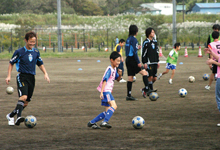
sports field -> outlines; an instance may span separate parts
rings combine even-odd
[[[151,101],[142,97],[140,90],[143,86],[141,75],[137,75],[137,81],[133,84],[132,95],[138,99],[138,101],[126,101],[126,83],[120,83],[116,82],[113,91],[113,95],[116,101],[118,108],[109,122],[114,128],[108,129],[93,130],[87,127],[87,123],[105,109],[100,106],[99,92],[96,89],[101,79],[106,68],[110,64],[108,58],[48,58],[43,59],[51,81],[50,85],[45,81],[42,72],[37,68],[36,85],[33,97],[28,107],[24,109],[22,116],[33,115],[37,118],[37,126],[32,129],[27,128],[23,123],[19,126],[8,126],[5,116],[14,109],[18,99],[16,91],[11,95],[7,95],[5,91],[6,88],[5,79],[7,75],[8,61],[7,59],[0,60],[1,64],[0,71],[0,88],[1,96],[0,101],[1,105],[0,122],[0,149],[6,150],[17,149],[42,149],[90,149],[94,150],[101,149],[105,150],[116,149],[136,149],[140,150],[153,149],[182,149],[186,150],[195,149],[207,149],[216,150],[220,149],[220,128],[215,125],[220,122],[220,114],[216,106],[215,97],[215,82],[213,82],[210,91],[205,90],[205,86],[209,82],[202,79],[203,74],[212,72],[205,63],[207,57],[198,58],[197,56],[190,56],[186,58],[180,55],[177,68],[173,81],[173,85],[168,84],[171,72],[155,82],[154,87],[158,89],[158,93],[160,98],[156,101]],[[133,128],[131,122],[132,118],[138,115],[145,119],[146,123],[143,129],[138,130]],[[186,88],[189,94],[184,98],[179,97],[178,92],[179,88]],[[16,82],[15,78],[17,74],[14,66],[10,85],[16,88]],[[188,83],[188,76],[194,76],[196,80],[194,83]],[[159,73],[165,70],[165,64],[160,65]],[[127,79],[125,68],[125,79]],[[183,61],[183,64],[178,64]]]

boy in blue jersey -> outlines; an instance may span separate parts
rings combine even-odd
[[[49,82],[50,82],[50,80],[46,70],[44,66],[38,50],[34,48],[36,41],[36,33],[32,32],[28,32],[25,36],[25,40],[26,44],[25,46],[15,51],[9,63],[8,72],[7,78],[5,80],[8,85],[11,79],[11,74],[13,67],[13,66],[16,62],[16,68],[19,73],[16,78],[17,82],[17,87],[19,99],[17,103],[16,108],[10,113],[5,116],[8,120],[8,125],[15,125],[19,126],[21,122],[24,122],[24,117],[21,117],[22,110],[26,107],[31,100],[33,93],[35,85],[36,64],[44,74],[44,78]],[[14,117],[17,113],[17,118],[15,122],[14,121]]]
[[[126,57],[126,64],[128,77],[127,88],[127,95],[126,100],[132,101],[137,100],[137,99],[132,96],[131,95],[132,85],[133,81],[133,77],[138,73],[140,73],[142,76],[143,74],[143,81],[145,86],[144,91],[149,95],[152,90],[149,90],[148,85],[148,73],[142,66],[138,57],[137,50],[141,48],[140,47],[136,38],[136,37],[138,33],[138,27],[135,25],[130,25],[129,30],[129,36],[127,40],[126,41],[125,47]],[[145,96],[147,94],[143,93],[146,94],[142,96]]]
[[[88,123],[87,126],[92,128],[95,129],[100,129],[100,127],[95,123],[97,122],[103,119],[105,120],[99,125],[102,127],[110,128],[112,127],[108,122],[116,109],[117,109],[117,106],[113,96],[111,95],[113,88],[114,84],[114,80],[120,81],[122,73],[122,70],[116,68],[119,66],[120,62],[121,56],[118,52],[114,51],[113,51],[110,56],[110,59],[111,65],[107,67],[107,68],[97,89],[100,93],[101,105],[104,106],[105,106],[105,111],[101,113]],[[117,71],[118,69],[118,73]]]

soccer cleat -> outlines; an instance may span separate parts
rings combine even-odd
[[[101,127],[112,128],[112,126],[107,122],[102,122],[100,125]]]
[[[206,85],[205,88],[206,90],[210,90],[210,86],[208,85]]]
[[[21,122],[24,122],[25,118],[23,117],[18,117],[16,121],[15,120],[15,125],[19,126]]]
[[[172,79],[171,79],[167,82],[170,84],[172,84]]]
[[[10,116],[10,113],[6,115],[6,117],[8,121],[8,125],[10,126],[14,126],[15,125],[14,121],[14,117],[10,117],[9,114]]]
[[[143,89],[145,88],[141,89],[142,96],[145,98],[147,97],[146,94],[145,90]]]
[[[162,77],[162,73],[160,73],[157,78],[160,79]]]
[[[139,100],[131,96],[127,96],[126,99],[128,101],[134,101]]]
[[[100,129],[100,127],[95,123],[88,122],[87,126],[92,128],[95,129]]]
[[[118,82],[123,83],[128,82],[122,78],[120,78],[122,79]]]
[[[150,94],[150,93],[155,92],[157,92],[157,89],[153,90],[149,89],[147,92],[147,96],[151,95]]]

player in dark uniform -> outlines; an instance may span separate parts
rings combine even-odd
[[[142,93],[144,97],[146,97],[146,93],[149,95],[150,92],[152,92],[148,87],[148,73],[143,67],[140,62],[139,58],[138,57],[137,50],[141,48],[138,44],[136,37],[138,33],[138,27],[135,25],[130,25],[129,30],[129,36],[127,40],[126,41],[125,49],[126,55],[126,64],[128,77],[127,88],[127,95],[126,100],[136,100],[136,98],[132,97],[131,94],[132,85],[133,81],[133,77],[138,73],[141,73],[139,74],[143,75],[143,81],[145,86],[144,93]]]
[[[17,103],[16,108],[10,113],[5,116],[8,120],[8,125],[14,125],[14,124],[18,126],[20,125],[20,123],[24,121],[24,119],[21,115],[22,111],[28,104],[31,100],[33,93],[35,85],[36,64],[44,74],[44,78],[49,82],[50,82],[50,80],[46,70],[44,66],[38,50],[34,48],[36,41],[36,33],[32,32],[28,32],[25,36],[25,40],[26,44],[25,46],[15,51],[9,63],[8,72],[7,78],[5,80],[8,85],[11,79],[11,74],[13,67],[13,66],[16,62],[16,68],[19,73],[16,78],[17,82],[17,87],[19,99]],[[17,118],[15,122],[14,121],[14,117],[17,113]]]
[[[148,71],[149,75],[148,79],[149,83],[149,87],[152,91],[153,89],[153,84],[157,79],[157,69],[158,69],[160,65],[159,64],[159,51],[157,43],[157,40],[154,39],[155,32],[153,28],[149,27],[151,28],[147,28],[145,32],[146,36],[146,38],[144,42],[143,41],[142,58],[142,63],[144,64],[144,68]],[[142,90],[143,92],[143,89]]]

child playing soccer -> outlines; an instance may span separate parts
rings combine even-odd
[[[176,68],[176,66],[178,58],[178,50],[179,52],[181,45],[180,47],[180,43],[175,43],[174,45],[174,49],[171,50],[168,57],[167,58],[166,71],[163,71],[165,72],[159,74],[158,78],[159,80],[162,76],[163,75],[168,73],[171,68],[172,71],[171,77],[168,82],[170,84],[172,84],[172,80],[174,76]]]
[[[111,93],[114,85],[114,80],[120,81],[122,74],[122,70],[118,69],[118,73],[116,69],[119,66],[120,62],[121,56],[118,52],[114,51],[113,51],[110,56],[110,59],[111,65],[107,67],[107,68],[99,85],[97,88],[97,89],[100,93],[101,105],[104,106],[105,106],[105,111],[101,113],[93,119],[94,120],[89,121],[87,126],[92,128],[95,129],[100,129],[100,127],[95,123],[97,122],[103,119],[105,120],[99,125],[102,127],[110,128],[112,127],[108,122],[116,109],[117,109],[117,106],[115,101],[114,98]]]

